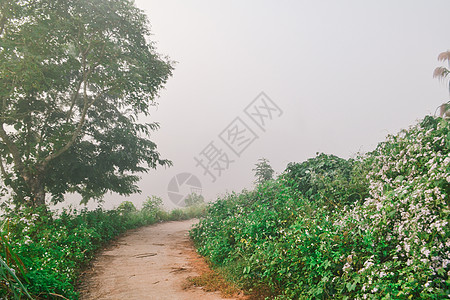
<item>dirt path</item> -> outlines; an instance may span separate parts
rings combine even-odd
[[[92,270],[88,271],[83,284],[81,299],[121,299],[132,300],[149,299],[162,300],[166,299],[177,300],[203,299],[208,300],[223,299],[219,293],[206,293],[200,288],[191,287],[185,288],[188,277],[199,275],[192,260],[196,254],[189,240],[188,231],[195,222],[194,220],[163,223],[142,228],[128,232],[100,254],[93,264]]]

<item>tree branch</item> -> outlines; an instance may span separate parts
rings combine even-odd
[[[3,162],[1,155],[0,157],[0,169],[2,176],[6,179],[8,175],[6,172]]]
[[[0,37],[3,33],[5,28],[7,17],[6,19],[6,15],[7,14],[3,13],[0,20]],[[4,5],[5,7],[2,7],[2,10],[6,10],[6,5],[7,5],[6,1],[5,0]]]
[[[6,16],[2,16],[2,17],[0,21],[0,37],[3,34],[6,23]]]
[[[7,97],[3,96],[1,99],[3,100],[1,101],[2,109],[0,111],[0,116],[2,116],[6,110],[7,106]],[[15,89],[14,88],[16,84],[16,77],[14,76],[12,81],[11,84],[11,89]],[[1,117],[5,119],[7,118],[5,117]],[[0,122],[3,123],[3,121]]]
[[[87,100],[87,91],[85,91],[85,104],[82,111],[80,120],[76,129],[73,133],[70,140],[66,143],[66,145],[57,151],[49,155],[43,160],[42,167],[46,167],[50,161],[56,158],[65,152],[73,145],[76,140],[80,135],[82,131],[82,127],[84,126],[87,113],[88,109],[97,101],[97,99],[104,95],[110,89],[108,89],[101,92],[89,102]]]
[[[8,176],[8,175],[4,166],[3,161],[1,155],[0,157],[0,168],[1,174],[4,178],[5,180]],[[15,193],[18,194],[18,191],[16,186],[14,185],[10,185],[10,186]]]
[[[22,161],[21,155],[19,150],[12,140],[10,139],[3,126],[3,122],[0,121],[0,137],[6,145],[13,158],[14,163],[16,168],[25,181],[28,182],[29,178],[28,174],[25,173],[25,167]]]
[[[103,44],[100,54],[100,60],[87,69],[86,68],[86,57],[92,48],[92,41],[87,48],[82,54],[83,72],[84,70],[83,80],[81,80],[72,98],[72,102],[68,114],[66,118],[66,122],[68,122],[72,113],[75,103],[82,85],[83,85],[83,98],[84,104],[83,108],[78,125],[76,129],[73,133],[71,138],[67,144],[59,150],[47,156],[43,161],[42,166],[44,167],[52,160],[59,156],[65,152],[74,144],[75,140],[79,137],[85,122],[86,115],[88,110],[97,100],[99,98],[105,94],[109,89],[104,90],[99,93],[88,102],[89,98],[87,90],[87,81],[90,76],[94,71],[96,67],[100,65],[100,61],[104,54],[106,44]]]
[[[74,93],[71,98],[71,105],[69,111],[67,112],[66,123],[68,123],[72,115],[74,106],[75,106],[76,100],[79,94],[80,89],[83,82],[83,80],[80,80]]]

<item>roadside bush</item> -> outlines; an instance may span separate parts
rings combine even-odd
[[[288,181],[303,195],[311,201],[318,201],[320,205],[327,205],[331,208],[341,208],[346,205],[349,205],[362,200],[368,196],[369,186],[368,180],[366,176],[369,168],[365,165],[368,163],[360,159],[350,159],[346,160],[333,155],[327,155],[322,153],[302,163],[290,163],[282,176],[292,180]]]
[[[161,198],[156,196],[150,196],[144,201],[142,210],[156,216],[161,210],[162,212],[162,206],[163,202]]]
[[[186,197],[185,202],[186,206],[189,207],[195,206],[199,206],[204,204],[204,197],[201,195],[195,193],[191,193]]]
[[[438,118],[426,117],[422,122],[396,135],[390,136],[373,151],[355,160],[344,160],[331,155],[322,154],[301,164],[290,164],[285,173],[272,183],[258,186],[255,190],[229,195],[208,206],[206,217],[190,232],[199,252],[209,258],[213,264],[224,270],[242,286],[255,289],[262,285],[269,288],[271,298],[284,299],[445,299],[450,293],[450,198],[450,133],[448,121]]]
[[[197,205],[187,207],[183,209],[183,210],[186,215],[188,219],[197,218],[199,218],[205,215],[206,211],[206,204],[202,203]]]
[[[65,209],[58,214],[27,209],[17,210],[7,210],[3,218],[3,225],[0,229],[0,298],[12,298],[17,299],[29,292],[33,297],[41,299],[54,299],[65,297],[71,299],[78,299],[78,294],[74,287],[81,270],[94,256],[101,247],[127,230],[151,224],[160,221],[188,219],[191,215],[183,210],[176,210],[169,213],[162,210],[160,198],[150,196],[140,211],[129,201],[122,202],[116,210],[104,210],[100,208],[92,211],[85,210]]]
[[[182,209],[175,209],[171,211],[169,215],[171,220],[186,220],[187,218],[187,216]]]
[[[123,201],[117,208],[117,210],[123,213],[128,213],[135,212],[137,210],[134,204],[130,201]]]

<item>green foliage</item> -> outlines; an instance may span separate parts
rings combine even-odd
[[[0,228],[0,243],[1,251],[2,255],[0,255],[0,297],[4,298],[4,297],[12,299],[20,299],[21,295],[25,295],[28,299],[32,299],[28,292],[26,288],[22,283],[20,277],[25,280],[29,280],[24,276],[25,272],[23,263],[17,255],[12,250],[12,246],[9,242],[5,229],[5,225],[9,225],[6,220]],[[3,256],[5,259],[4,261]]]
[[[143,206],[142,210],[147,211],[156,215],[162,208],[163,201],[160,197],[154,196],[149,196],[143,204]]]
[[[251,170],[255,171],[255,174],[256,179],[255,182],[257,184],[261,184],[273,178],[274,171],[272,167],[270,166],[269,161],[265,158],[260,158],[256,164],[254,169]]]
[[[137,210],[134,204],[130,201],[123,201],[117,208],[117,210],[123,213],[128,213],[135,212]]]
[[[202,205],[206,202],[204,202],[204,197],[201,195],[194,193],[190,193],[192,194],[187,195],[185,199],[185,203],[187,207],[198,206]]]
[[[290,164],[285,172],[278,179],[256,187],[255,191],[246,191],[219,199],[208,207],[206,217],[190,232],[200,253],[208,257],[212,263],[226,271],[244,287],[257,289],[261,285],[269,288],[274,298],[281,299],[442,299],[450,295],[450,232],[448,224],[450,217],[450,127],[448,121],[438,118],[426,117],[422,122],[394,136],[390,136],[372,152],[355,160],[344,160],[332,155],[321,154],[300,164]]]
[[[206,205],[204,204],[199,204],[201,205],[196,205],[187,207],[183,209],[183,211],[186,215],[187,220],[188,219],[197,218],[203,217],[206,213]]]
[[[147,115],[159,91],[166,82],[172,71],[171,62],[157,54],[149,37],[149,25],[146,16],[130,0],[78,0],[68,1],[26,0],[22,1],[2,0],[0,6],[0,152],[1,176],[5,185],[13,189],[16,203],[37,206],[45,204],[45,194],[50,194],[54,202],[63,201],[63,195],[67,192],[76,192],[82,195],[84,203],[90,199],[97,199],[110,190],[126,196],[139,190],[136,183],[139,179],[136,173],[145,172],[159,165],[171,165],[169,161],[161,158],[148,134],[160,126],[156,123],[138,123],[138,116]]]
[[[81,270],[105,244],[127,230],[155,223],[160,221],[183,220],[199,216],[203,211],[190,208],[175,210],[171,212],[165,212],[160,207],[160,198],[152,196],[148,198],[142,210],[137,210],[131,201],[123,201],[117,209],[106,211],[100,208],[93,211],[66,209],[57,215],[46,211],[27,208],[19,210],[8,210],[3,217],[7,225],[2,227],[0,233],[0,298],[6,297],[25,296],[28,290],[33,297],[39,295],[39,299],[53,299],[56,294],[71,299],[77,299],[78,295],[74,287]]]
[[[352,159],[346,160],[333,155],[327,155],[322,153],[313,158],[301,163],[289,163],[283,176],[299,191],[312,202],[318,201],[322,205],[327,205],[333,208],[342,208],[343,205],[351,204],[368,196],[368,189],[369,185],[366,177],[368,170],[368,165],[369,161],[364,161]]]
[[[182,209],[175,209],[173,210],[172,210],[169,216],[170,216],[170,219],[175,220],[186,220],[187,218],[188,217],[184,214]]]
[[[77,297],[73,284],[77,277],[82,266],[93,257],[94,253],[105,243],[128,229],[143,225],[142,223],[132,223],[129,214],[124,214],[116,210],[108,211],[98,210],[89,212],[85,210],[78,212],[74,210],[65,210],[57,218],[48,213],[39,214],[33,211],[27,210],[17,212],[8,216],[10,226],[7,235],[12,246],[12,250],[20,257],[26,271],[22,274],[27,281],[26,285],[31,294],[38,295],[42,298],[52,298],[51,294],[59,294],[72,299]]]

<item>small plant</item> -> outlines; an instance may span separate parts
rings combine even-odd
[[[124,201],[118,206],[117,210],[123,213],[128,213],[135,212],[137,210],[134,204],[130,201]]]
[[[161,210],[163,202],[162,198],[158,197],[153,195],[154,196],[147,197],[146,201],[143,204],[142,210],[150,213],[155,214]]]

